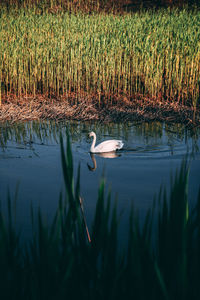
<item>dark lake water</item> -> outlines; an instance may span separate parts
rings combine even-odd
[[[123,211],[121,219],[122,228],[127,225],[131,204],[137,209],[142,221],[148,209],[152,206],[154,198],[158,193],[161,185],[165,186],[169,192],[170,179],[181,165],[182,160],[187,156],[190,165],[189,184],[189,195],[190,207],[194,206],[197,196],[200,183],[200,134],[198,130],[189,131],[180,125],[168,125],[160,123],[126,124],[114,124],[104,125],[97,123],[89,123],[67,122],[63,123],[47,122],[28,122],[15,124],[5,123],[0,125],[0,189],[1,209],[6,210],[6,203],[9,190],[13,204],[17,189],[17,224],[24,234],[28,235],[30,231],[30,206],[31,202],[34,209],[40,208],[47,219],[51,219],[57,208],[60,192],[64,190],[60,154],[60,145],[59,138],[61,133],[65,138],[67,126],[71,137],[75,175],[79,162],[81,166],[81,193],[84,200],[84,205],[87,221],[90,227],[94,214],[99,184],[103,175],[105,176],[107,189],[111,188],[113,200],[117,196],[119,211]],[[89,152],[91,141],[87,134],[91,131],[95,131],[97,135],[97,143],[107,139],[121,139],[124,143],[124,149],[115,156],[107,157],[96,155],[91,156]],[[125,237],[126,233],[122,231]]]

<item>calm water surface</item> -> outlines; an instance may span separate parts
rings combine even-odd
[[[123,212],[121,219],[122,228],[127,223],[131,204],[138,210],[142,219],[152,205],[154,197],[158,192],[161,185],[166,186],[168,191],[170,186],[170,177],[175,174],[176,169],[180,167],[182,159],[187,156],[190,164],[189,191],[189,196],[191,208],[195,203],[200,182],[200,136],[198,131],[187,131],[182,125],[167,125],[159,123],[130,124],[110,124],[106,126],[98,123],[80,123],[29,122],[12,125],[8,123],[0,124],[0,196],[3,210],[6,210],[6,201],[9,189],[13,203],[15,197],[17,201],[17,223],[26,236],[30,230],[30,202],[35,210],[40,207],[44,215],[51,219],[57,207],[60,192],[64,191],[60,155],[60,146],[59,139],[61,132],[65,136],[67,126],[71,136],[75,175],[79,162],[81,166],[81,193],[84,199],[84,204],[87,221],[90,227],[93,218],[97,197],[97,189],[103,174],[106,179],[106,186],[111,188],[113,199],[117,196],[119,210]],[[89,152],[91,141],[87,135],[92,130],[97,133],[97,143],[107,139],[122,139],[124,143],[124,149],[116,154],[105,157],[97,155],[90,156]]]

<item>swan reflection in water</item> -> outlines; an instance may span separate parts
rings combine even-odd
[[[97,164],[95,156],[97,155],[97,156],[105,158],[116,158],[121,156],[121,154],[117,153],[114,151],[112,152],[100,153],[96,154],[90,153],[91,158],[92,160],[93,166],[89,166],[91,165],[87,164],[89,170],[91,171],[95,171],[97,167]]]

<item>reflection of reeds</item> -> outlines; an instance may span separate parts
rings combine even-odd
[[[111,206],[110,194],[105,202],[105,186],[103,180],[99,188],[98,199],[92,228],[91,243],[88,243],[84,222],[82,218],[80,206],[80,167],[78,171],[76,185],[74,182],[72,153],[68,135],[66,153],[61,139],[61,153],[64,179],[66,190],[66,200],[61,199],[53,222],[50,227],[46,227],[40,214],[35,218],[32,211],[32,221],[38,220],[38,228],[27,248],[22,249],[19,242],[19,238],[14,227],[10,199],[8,199],[8,223],[4,222],[2,213],[0,213],[0,289],[2,299],[64,299],[68,298],[73,299],[190,299],[199,299],[200,295],[199,281],[200,275],[200,193],[196,205],[192,212],[189,211],[187,193],[188,171],[187,163],[183,163],[173,182],[168,200],[165,191],[159,193],[158,218],[154,219],[155,209],[148,212],[143,226],[139,226],[137,215],[133,209],[130,215],[129,238],[126,250],[122,256],[120,253],[118,239],[118,228],[117,205]]]
[[[62,12],[57,14],[50,14],[46,9],[8,10],[2,8],[0,22],[0,75],[2,94],[14,93],[20,97],[38,93],[49,95],[67,95],[74,91],[78,97],[84,92],[99,95],[99,102],[107,101],[111,103],[113,95],[123,98],[129,96],[133,98],[140,93],[156,100],[175,100],[181,103],[191,103],[195,106],[199,97],[199,81],[200,73],[199,62],[200,58],[199,43],[199,12],[193,12],[173,10],[164,10],[157,12],[141,12],[133,15],[129,14],[122,16],[107,15],[103,14],[95,15],[80,14],[76,15]]]
[[[146,142],[146,144],[151,143],[160,143],[165,135],[167,138],[166,144],[173,144],[175,139],[184,143],[189,147],[190,139],[193,146],[193,152],[194,154],[199,152],[198,141],[200,132],[198,128],[191,130],[187,130],[184,125],[178,124],[164,124],[157,122],[141,123],[136,125],[131,122],[118,124],[111,123],[98,125],[100,124],[97,122],[90,123],[84,122],[68,122],[66,126],[65,122],[44,121],[42,122],[35,121],[31,122],[20,122],[14,123],[8,122],[0,123],[0,145],[2,148],[6,147],[9,141],[25,144],[30,141],[34,143],[58,143],[60,134],[64,134],[67,125],[71,136],[72,143],[87,141],[88,137],[88,132],[93,131],[97,132],[98,135],[103,137],[112,136],[117,136],[125,140],[140,138]]]

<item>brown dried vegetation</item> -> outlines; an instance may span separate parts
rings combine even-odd
[[[0,110],[0,122],[8,120],[14,122],[18,121],[43,120],[47,119],[66,120],[77,120],[86,121],[97,120],[101,122],[125,122],[132,121],[136,122],[151,121],[164,121],[168,123],[172,122],[185,124],[188,127],[200,127],[200,113],[196,111],[191,107],[181,105],[177,103],[161,102],[154,99],[145,98],[141,95],[136,99],[132,99],[128,97],[119,98],[118,96],[114,96],[112,105],[102,101],[99,106],[99,100],[97,96],[84,94],[77,99],[77,95],[73,93],[66,98],[62,97],[57,98],[52,96],[51,99],[44,95],[37,95],[34,99],[32,96],[29,98],[16,98],[13,94],[5,98]]]

